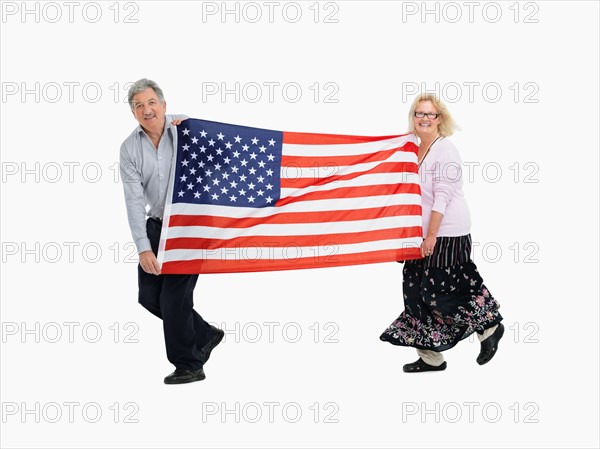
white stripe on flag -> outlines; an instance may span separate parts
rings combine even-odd
[[[400,172],[398,173],[384,173],[366,174],[352,179],[342,180],[321,185],[315,185],[299,188],[281,188],[281,198],[292,197],[308,193],[317,192],[328,191],[340,188],[353,187],[359,187],[408,183],[418,183],[418,173]],[[358,202],[361,200],[354,200]]]
[[[330,234],[350,234],[360,232],[418,226],[421,224],[421,215],[414,216],[395,216],[375,219],[320,223],[266,224],[256,225],[246,228],[225,228],[206,226],[170,226],[169,231],[169,238],[216,238],[225,240],[234,238],[255,236],[259,238],[263,236],[301,236],[312,235],[316,236]]]
[[[298,167],[293,165],[287,166],[282,166],[280,172],[282,178],[292,179],[305,178],[312,178],[316,180],[325,179],[330,176],[337,176],[354,173],[363,172],[367,172],[383,163],[394,162],[400,162],[415,163],[416,168],[416,159],[413,153],[403,152],[396,152],[387,159],[373,162],[363,163],[347,166],[329,165],[306,167]]]

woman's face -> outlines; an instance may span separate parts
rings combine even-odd
[[[423,138],[432,136],[435,137],[440,133],[438,129],[440,122],[439,112],[435,107],[431,101],[423,101],[418,104],[415,110],[415,115],[414,119],[415,129],[418,136],[423,139]],[[433,113],[437,116],[431,119]],[[419,117],[416,115],[424,115],[425,116]]]

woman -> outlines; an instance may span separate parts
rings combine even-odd
[[[424,239],[421,246],[422,259],[406,261],[403,270],[403,289],[405,310],[387,329],[379,338],[396,345],[416,347],[419,357],[418,361],[404,365],[403,370],[408,373],[444,370],[447,365],[441,352],[451,348],[474,332],[478,333],[482,348],[476,362],[482,365],[490,361],[495,354],[504,330],[498,310],[499,306],[485,286],[470,256],[471,251],[470,220],[469,210],[462,191],[461,159],[454,144],[448,139],[457,127],[445,105],[432,94],[422,94],[414,100],[409,113],[409,127],[420,139],[418,158],[422,200],[422,212]]]

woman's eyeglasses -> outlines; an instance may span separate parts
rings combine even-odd
[[[436,113],[428,113],[420,112],[416,112],[415,111],[414,116],[418,118],[422,118],[426,116],[430,119],[435,119],[442,114]]]

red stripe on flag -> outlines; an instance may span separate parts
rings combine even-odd
[[[309,168],[316,167],[323,167],[327,168],[331,167],[348,166],[365,163],[376,162],[386,160],[399,151],[414,152],[419,148],[410,141],[402,147],[375,152],[356,155],[345,155],[333,156],[325,154],[321,156],[301,156],[283,155],[281,161],[282,167],[305,167]]]
[[[284,212],[265,217],[248,217],[240,218],[206,215],[171,215],[168,227],[189,226],[205,226],[221,228],[249,228],[257,225],[268,224],[317,223],[363,220],[394,216],[421,215],[421,205],[395,205],[393,206],[368,208],[364,209],[309,212]]]
[[[377,136],[366,136],[344,135],[325,134],[313,133],[283,132],[283,144],[316,145],[339,144],[351,144],[372,142],[401,137],[403,135]]]
[[[236,237],[228,240],[203,238],[170,238],[166,243],[165,250],[190,249],[207,250],[211,251],[244,248],[279,248],[302,247],[333,246],[361,243],[381,240],[400,239],[415,237],[422,237],[421,227],[405,227],[370,231],[347,233],[320,235],[261,236]]]
[[[303,269],[314,268],[334,267],[385,262],[391,262],[401,260],[421,259],[420,248],[407,248],[403,249],[384,250],[340,255],[321,256],[284,260],[279,259],[275,260],[201,260],[164,262],[162,266],[161,274],[186,274],[209,273],[248,272]]]

